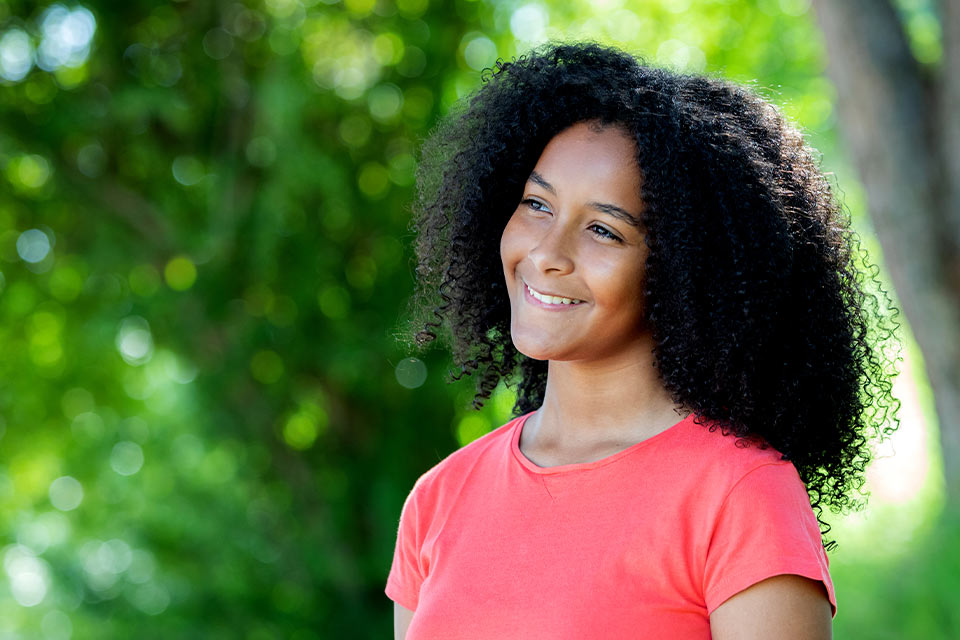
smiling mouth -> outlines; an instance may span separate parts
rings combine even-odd
[[[531,297],[545,305],[556,306],[571,306],[581,304],[584,302],[583,300],[543,294],[531,288],[530,286],[523,282],[524,286]]]

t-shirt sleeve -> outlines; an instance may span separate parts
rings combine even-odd
[[[415,610],[418,604],[420,588],[424,578],[419,558],[424,526],[420,524],[417,504],[419,499],[420,481],[418,481],[405,500],[401,513],[392,565],[386,582],[385,593],[390,599],[411,610]]]
[[[752,470],[742,477],[731,490],[722,506],[708,547],[704,575],[704,592],[708,613],[737,593],[767,578],[783,574],[794,574],[821,581],[824,586],[832,608],[832,616],[836,616],[836,601],[833,584],[828,571],[829,564],[821,539],[818,522],[810,504],[806,488],[792,463],[784,461],[766,464]]]

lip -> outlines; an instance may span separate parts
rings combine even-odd
[[[526,282],[521,279],[520,281],[522,286],[524,299],[530,304],[545,310],[561,312],[566,311],[571,311],[584,305],[585,301],[577,304],[547,304],[533,297],[528,290],[528,286]],[[537,289],[533,289],[544,295],[550,295],[560,297],[571,297],[569,296],[560,296],[557,294],[542,292]]]

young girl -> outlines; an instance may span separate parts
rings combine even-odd
[[[773,107],[743,88],[720,80],[646,67],[627,53],[593,44],[551,45],[496,68],[479,91],[456,108],[423,145],[416,223],[422,345],[445,327],[456,365],[478,376],[478,405],[502,379],[517,385],[516,418],[448,456],[419,478],[404,504],[386,593],[395,603],[395,635],[408,640],[522,638],[744,638],[829,639],[836,601],[825,552],[822,507],[850,508],[870,454],[867,436],[890,433],[892,365],[878,347],[896,328],[878,299],[864,290],[859,245],[802,137]]]

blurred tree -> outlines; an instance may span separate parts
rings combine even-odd
[[[898,295],[924,357],[939,420],[947,493],[951,506],[960,510],[960,2],[945,0],[936,5],[888,0],[814,0],[813,4],[829,50],[827,72],[835,84],[842,136],[846,139],[866,191],[869,211]]]

